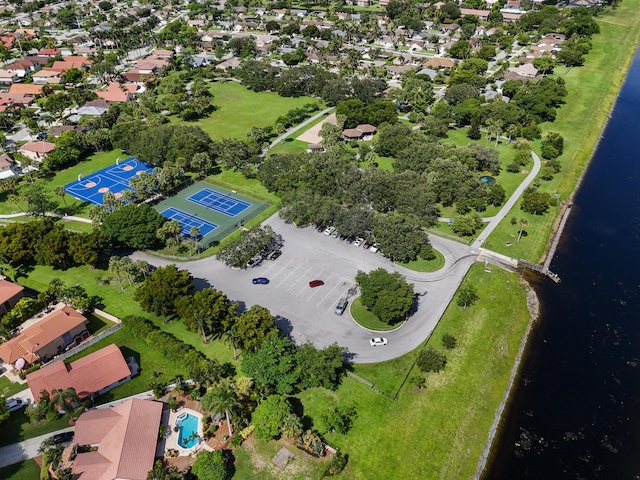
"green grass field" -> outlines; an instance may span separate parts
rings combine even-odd
[[[374,331],[389,331],[398,328],[401,324],[390,325],[383,322],[373,313],[368,310],[362,303],[358,297],[349,306],[351,316],[358,324],[367,329]]]
[[[225,138],[234,138],[243,139],[252,126],[264,127],[269,126],[274,126],[277,118],[295,108],[299,108],[309,103],[317,103],[317,100],[310,97],[282,97],[272,92],[254,92],[234,81],[211,82],[210,90],[214,96],[214,104],[219,108],[208,117],[187,124],[201,127],[214,140]],[[177,123],[183,121],[173,115],[170,120]]]
[[[595,18],[602,32],[592,37],[592,50],[585,58],[585,66],[569,69],[558,66],[553,76],[564,78],[568,92],[565,104],[559,109],[555,122],[542,125],[544,132],[558,132],[564,137],[564,152],[560,159],[563,169],[551,182],[543,182],[540,190],[559,194],[562,200],[568,200],[590,159],[614,101],[623,82],[640,36],[640,0],[624,0],[616,10],[609,9]],[[484,247],[513,257],[526,259],[534,262],[539,261],[545,251],[559,209],[552,209],[544,216],[530,216],[529,234],[516,249],[506,246],[513,232],[508,220],[512,216],[523,217],[519,202],[506,218],[484,243]]]
[[[65,428],[69,426],[69,415],[65,415],[58,419],[51,422],[44,421],[34,424],[30,422],[29,418],[25,413],[25,409],[23,408],[11,413],[9,418],[2,423],[2,435],[0,435],[0,447],[4,446]]]
[[[0,395],[8,398],[13,395],[28,388],[28,386],[26,383],[22,384],[12,382],[3,375],[0,379]]]
[[[0,477],[4,480],[38,480],[40,473],[40,468],[34,460],[28,460],[9,466],[0,469]]]
[[[303,414],[312,418],[340,402],[354,405],[359,413],[352,430],[346,435],[333,433],[326,435],[328,443],[349,455],[349,464],[340,478],[359,479],[380,478],[389,479],[428,478],[452,479],[471,478],[497,408],[502,398],[519,344],[529,319],[523,287],[515,274],[497,270],[486,274],[481,264],[475,264],[466,278],[476,287],[480,300],[466,311],[454,304],[450,305],[429,341],[437,350],[442,350],[441,337],[446,332],[458,338],[458,348],[447,353],[448,361],[446,369],[438,374],[428,374],[425,390],[419,394],[406,384],[395,403],[348,376],[336,392],[320,389],[308,390],[298,395],[304,408]],[[355,366],[354,371],[373,382],[377,388],[392,395],[401,383],[417,352],[412,352],[396,360],[379,364]]]

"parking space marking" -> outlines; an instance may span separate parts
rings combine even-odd
[[[301,265],[302,267],[302,263],[300,263],[276,286],[276,288],[283,284],[285,282],[288,277],[292,275]]]
[[[265,274],[271,270],[273,268],[277,266],[275,263],[272,263],[266,270],[264,273]],[[274,274],[274,277],[278,275],[281,271],[293,261],[293,259],[291,259],[281,270]]]
[[[313,267],[314,266],[310,266],[298,279],[285,291],[287,292],[297,284],[299,280],[301,280]]]
[[[321,290],[321,288],[317,287],[312,289],[313,291],[312,293],[306,301],[310,301],[311,300],[313,296],[317,294],[317,292]],[[321,277],[323,272],[321,269],[316,276],[313,278],[317,279]],[[330,280],[333,275],[332,273],[325,281],[326,285]],[[296,296],[297,297],[307,289],[303,288]]]
[[[349,289],[348,287],[344,292],[338,299],[347,298]],[[333,303],[332,306],[327,310],[330,311],[334,310],[335,306]]]
[[[335,288],[339,287],[339,285],[337,283],[327,294],[325,297],[323,297],[317,305],[318,306],[332,293]]]

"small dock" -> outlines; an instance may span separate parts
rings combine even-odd
[[[536,264],[520,259],[518,262],[518,267],[527,269],[548,277],[558,285],[561,281],[560,277],[556,274],[549,270],[549,268],[544,265]]]

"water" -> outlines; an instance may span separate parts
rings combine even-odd
[[[630,71],[603,137],[578,194],[552,267],[562,279],[560,286],[540,277],[532,277],[542,303],[542,316],[529,343],[529,351],[522,368],[522,374],[496,443],[484,479],[640,479],[640,266],[640,256],[637,251],[640,235],[640,60],[637,51]]]
[[[185,418],[178,420],[179,430],[180,428],[178,443],[182,448],[191,448],[199,443],[199,437],[197,437],[198,432],[199,420],[196,416],[187,413]]]

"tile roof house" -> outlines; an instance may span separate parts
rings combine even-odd
[[[44,57],[53,57],[61,54],[61,50],[50,48],[46,48],[48,49],[42,49],[37,52],[37,56]]]
[[[128,102],[133,100],[133,96],[130,92],[117,89],[109,89],[105,91],[99,91],[95,92],[97,96],[106,101],[110,103],[121,103]]]
[[[43,161],[47,154],[55,149],[55,144],[50,142],[42,141],[28,142],[20,147],[18,151],[20,154],[39,162]]]
[[[345,129],[342,133],[345,141],[356,140],[360,141],[361,140],[371,140],[377,129],[375,126],[368,124],[361,124],[352,129]]]
[[[42,95],[43,85],[29,84],[14,84],[9,88],[9,93],[14,94],[21,94],[38,95]]]
[[[0,84],[6,85],[10,85],[18,81],[19,79],[17,73],[8,71],[9,70],[0,69]]]
[[[32,81],[36,84],[58,84],[62,83],[62,71],[52,70],[46,69],[48,70],[41,70],[32,74]]]
[[[99,116],[108,111],[109,109],[109,102],[103,99],[86,102],[83,106],[76,109],[75,113],[80,116],[84,115]]]
[[[5,279],[0,279],[0,313],[5,313],[12,309],[15,305],[23,296],[24,288]],[[5,154],[0,156],[0,168],[7,161],[5,158],[11,159]]]
[[[46,59],[42,57],[32,56],[27,56],[22,59],[7,65],[5,67],[8,71],[16,73],[18,77],[22,78],[28,74],[34,71],[44,64]]]
[[[98,448],[94,452],[78,453],[72,465],[72,472],[77,480],[146,480],[148,473],[153,467],[163,404],[159,402],[133,398],[111,408],[95,409],[82,414],[76,422],[73,446],[87,445]]]
[[[85,338],[89,336],[86,326],[88,323],[88,319],[71,307],[65,305],[46,316],[39,322],[23,330],[20,334],[4,343],[0,344],[0,359],[8,364],[14,364],[20,357],[24,358],[27,362],[32,363],[39,358],[53,357],[71,345],[75,345]]]
[[[131,372],[120,350],[114,343],[99,350],[68,364],[63,361],[55,361],[25,376],[36,404],[40,399],[40,393],[45,389],[52,397],[55,390],[62,390],[73,388],[80,399],[95,395],[99,395],[131,379]]]

